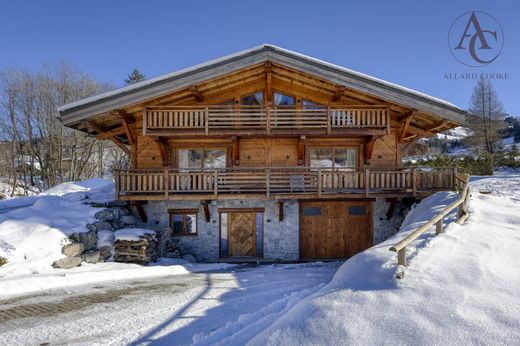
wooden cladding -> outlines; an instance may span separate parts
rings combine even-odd
[[[223,130],[233,130],[237,133],[244,131],[255,131],[269,134],[283,131],[304,130],[321,130],[330,133],[344,129],[384,129],[390,132],[390,122],[388,108],[384,106],[327,107],[323,106],[317,106],[298,108],[291,106],[265,107],[261,106],[192,106],[158,107],[146,108],[143,113],[144,120],[143,131],[144,135],[165,135],[169,133],[173,134],[185,131],[194,134],[219,134]]]
[[[279,168],[231,168],[207,170],[178,170],[174,169],[154,170],[137,170],[115,171],[117,197],[131,199],[141,198],[170,199],[180,198],[203,199],[216,199],[231,196],[238,198],[252,197],[279,198],[299,198],[303,196],[323,197],[335,194],[363,194],[367,196],[375,194],[394,193],[404,193],[414,195],[419,193],[454,189],[454,170],[444,169],[408,169],[392,171],[356,171],[337,169],[301,167],[283,167]]]

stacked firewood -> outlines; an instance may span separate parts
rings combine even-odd
[[[114,259],[116,262],[135,263],[144,264],[157,261],[160,256],[160,252],[161,232],[153,232],[140,235],[138,240],[126,240],[116,239],[114,243]]]

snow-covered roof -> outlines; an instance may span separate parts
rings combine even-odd
[[[171,73],[160,76],[64,105],[58,108],[62,121],[68,126],[87,118],[133,104],[145,101],[206,80],[220,76],[267,61],[278,63],[347,87],[356,90],[379,97],[386,100],[428,112],[458,123],[463,123],[466,112],[450,102],[371,76],[273,45],[265,44]]]

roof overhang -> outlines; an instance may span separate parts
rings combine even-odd
[[[313,75],[324,80],[398,104],[432,114],[454,123],[463,124],[466,112],[458,107],[446,101],[370,76],[335,65],[272,45],[262,45],[257,47],[243,51],[172,73],[161,76],[61,106],[58,110],[62,121],[65,125],[70,126],[92,117],[168,94],[180,89],[269,61]]]

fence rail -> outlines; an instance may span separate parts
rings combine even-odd
[[[306,108],[299,108],[284,106],[273,107],[251,106],[211,106],[195,106],[155,107],[145,108],[143,115],[144,123],[143,130],[145,134],[161,131],[203,131],[208,134],[212,131],[216,131],[224,129],[245,130],[262,130],[268,133],[277,131],[298,130],[325,130],[329,132],[337,130],[362,128],[390,130],[390,122],[388,108],[384,106],[357,107],[346,107],[342,108],[336,107],[314,106]]]
[[[462,223],[469,215],[468,211],[468,207],[470,195],[469,188],[469,174],[455,174],[455,180],[454,184],[455,190],[459,191],[459,198],[454,202],[449,205],[423,225],[411,233],[406,237],[391,247],[390,251],[397,252],[398,265],[407,266],[406,249],[409,244],[424,233],[430,230],[431,227],[435,226],[437,236],[443,232],[443,219],[455,209],[458,208],[458,223]],[[399,273],[398,278],[402,278],[403,273]]]
[[[413,195],[417,193],[455,189],[456,179],[456,171],[452,169],[423,169],[417,168],[389,171],[372,171],[368,169],[359,171],[324,168],[298,167],[263,167],[261,168],[231,168],[207,170],[194,170],[172,169],[154,170],[134,169],[115,172],[116,188],[117,197],[127,196],[162,195],[167,199],[172,195],[212,195],[216,198],[222,195],[252,194],[257,195],[265,195],[268,199],[273,195],[283,194],[296,196],[306,194],[321,197],[322,195],[355,193],[367,196],[374,194],[403,192]]]

